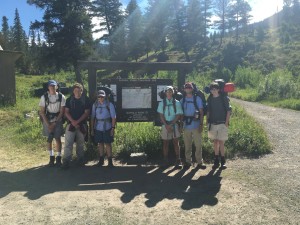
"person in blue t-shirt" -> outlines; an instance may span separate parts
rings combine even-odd
[[[181,164],[180,153],[179,140],[180,134],[179,127],[177,123],[183,113],[181,105],[179,101],[175,99],[173,95],[174,93],[174,88],[171,86],[167,86],[165,91],[166,97],[159,103],[157,111],[159,113],[162,124],[161,133],[161,137],[163,141],[163,151],[164,161],[163,166],[169,166],[168,157],[169,140],[173,140],[173,143],[176,156],[176,161],[175,165],[176,167]]]
[[[98,145],[99,153],[100,157],[98,165],[103,167],[104,161],[104,147],[106,150],[108,161],[108,166],[113,168],[112,155],[112,144],[114,140],[114,133],[116,121],[116,113],[114,105],[105,98],[106,94],[104,90],[99,90],[97,96],[98,100],[94,105],[93,103],[91,118],[91,135],[94,136],[95,141]]]
[[[192,83],[186,83],[184,86],[185,95],[181,100],[181,104],[184,112],[183,119],[183,136],[185,148],[185,158],[184,167],[189,168],[192,163],[192,146],[193,140],[196,148],[195,156],[197,167],[204,169],[207,167],[203,164],[202,153],[202,142],[203,120],[203,106],[201,98],[199,96],[195,96]]]

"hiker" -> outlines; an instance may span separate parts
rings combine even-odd
[[[112,159],[112,143],[114,142],[114,138],[116,121],[116,113],[114,105],[106,98],[106,94],[104,90],[99,90],[97,96],[98,101],[95,102],[92,107],[91,122],[91,135],[94,136],[94,141],[98,146],[99,154],[100,158],[99,159],[98,166],[102,167],[104,164],[104,152],[106,149],[106,153],[108,161],[108,167],[114,167]]]
[[[67,120],[67,124],[65,134],[65,145],[63,159],[63,163],[62,168],[67,169],[69,168],[72,157],[73,144],[76,142],[76,146],[77,164],[82,167],[85,163],[84,156],[84,149],[85,137],[88,131],[87,126],[87,120],[89,116],[90,112],[90,103],[89,99],[83,92],[83,86],[76,82],[73,86],[73,91],[71,96],[66,100],[65,115]]]
[[[213,140],[215,158],[214,161],[213,169],[219,168],[220,164],[219,154],[221,154],[221,168],[224,169],[226,168],[225,153],[225,149],[224,145],[226,140],[228,140],[228,129],[231,109],[230,108],[228,97],[220,93],[220,87],[218,83],[214,82],[210,84],[210,90],[211,94],[208,98],[207,102],[208,102],[207,122],[208,132],[208,138]]]
[[[41,117],[43,124],[43,135],[47,137],[47,148],[49,152],[50,157],[49,166],[53,167],[55,164],[61,167],[61,150],[62,146],[61,141],[61,137],[64,131],[63,128],[63,124],[62,120],[64,113],[64,109],[66,100],[64,95],[58,92],[57,93],[58,83],[54,80],[49,80],[47,84],[48,88],[47,92],[41,96],[39,104],[40,108],[40,112],[39,113]],[[56,148],[57,154],[56,159],[54,153],[52,146],[52,142],[54,138],[56,142]]]
[[[197,168],[205,169],[206,167],[203,162],[202,153],[202,143],[203,121],[203,104],[201,98],[194,93],[194,89],[192,83],[186,83],[184,86],[184,90],[185,94],[181,102],[183,110],[183,136],[185,148],[185,157],[184,168],[186,169],[190,167],[192,163],[192,145],[193,140],[196,148],[195,153],[195,157],[197,165]]]
[[[161,137],[163,141],[163,166],[168,166],[169,164],[168,155],[169,141],[173,139],[174,151],[175,149],[176,159],[175,166],[177,167],[181,165],[180,153],[179,138],[180,136],[179,127],[177,123],[183,113],[181,105],[179,101],[175,99],[174,94],[174,88],[171,86],[167,86],[165,92],[165,96],[161,102],[159,103],[157,111],[159,114],[162,125],[161,132]]]

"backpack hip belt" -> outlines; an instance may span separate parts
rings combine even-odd
[[[59,112],[55,113],[52,113],[48,112],[47,111],[46,116],[48,120],[52,120],[59,115]]]

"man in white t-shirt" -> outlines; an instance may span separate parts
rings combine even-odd
[[[47,137],[47,145],[50,156],[49,166],[54,166],[56,160],[56,165],[61,166],[61,152],[62,146],[61,141],[61,137],[63,134],[63,127],[62,118],[64,114],[64,110],[66,101],[65,96],[57,91],[58,86],[56,80],[48,80],[48,92],[42,95],[39,103],[40,109],[40,115],[43,121],[43,135]],[[54,138],[56,142],[57,157],[55,158],[54,152],[52,146],[52,142]]]

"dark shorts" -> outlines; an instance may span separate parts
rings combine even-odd
[[[103,131],[95,130],[95,143],[110,143],[114,142],[114,138],[115,137],[111,136],[111,129],[110,129],[106,131]]]

